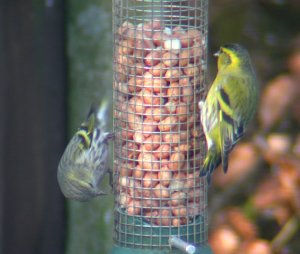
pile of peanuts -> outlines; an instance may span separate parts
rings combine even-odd
[[[171,28],[163,25],[160,21],[154,20],[136,25],[126,21],[119,27],[116,36],[114,53],[115,57],[115,77],[114,82],[115,98],[115,109],[114,113],[116,134],[114,171],[118,178],[117,183],[117,205],[125,210],[130,215],[141,216],[151,224],[162,226],[176,226],[187,224],[189,220],[202,213],[205,208],[203,203],[204,195],[203,181],[199,176],[199,171],[202,163],[200,151],[205,146],[200,140],[201,132],[199,111],[197,105],[200,98],[200,88],[203,84],[203,60],[205,52],[203,37],[199,30],[183,28],[179,26]]]

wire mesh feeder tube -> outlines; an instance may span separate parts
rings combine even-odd
[[[115,226],[114,239],[116,246],[112,253],[124,253],[128,252],[135,253],[169,253],[170,247],[169,238],[174,236],[201,249],[202,253],[211,253],[207,245],[207,188],[205,179],[198,177],[205,151],[205,145],[201,131],[198,101],[204,97],[205,87],[207,34],[207,0],[180,1],[114,0],[113,7],[114,57],[114,130],[116,137],[114,143],[114,166]]]

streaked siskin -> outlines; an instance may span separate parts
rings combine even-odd
[[[114,135],[105,131],[108,119],[109,104],[109,100],[103,100],[99,109],[93,106],[92,106],[86,121],[82,123],[78,130],[71,139],[64,152],[59,163],[57,177],[60,188],[65,197],[79,201],[87,201],[94,197],[106,194],[100,189],[101,183],[105,175],[109,170],[109,141]]]

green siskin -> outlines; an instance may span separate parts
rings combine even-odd
[[[109,104],[109,100],[103,100],[99,109],[92,106],[86,121],[82,123],[80,127],[67,146],[59,163],[57,177],[60,188],[65,197],[68,198],[80,201],[87,201],[94,197],[106,194],[100,190],[100,185],[104,176],[109,170],[109,162],[108,155],[109,151],[108,146],[108,142],[114,135],[105,131],[106,124],[108,118]]]
[[[252,118],[256,110],[258,99],[259,91],[257,82],[255,72],[252,66],[250,57],[246,49],[240,45],[236,44],[230,44],[220,47],[219,51],[214,55],[218,57],[218,73],[207,95],[205,102],[200,101],[199,106],[201,113],[201,120],[207,143],[207,154],[202,167],[200,175],[207,176],[208,183],[210,183],[212,171],[222,162],[222,167],[225,174],[228,168],[228,155],[235,145],[244,134],[247,126],[249,122]]]

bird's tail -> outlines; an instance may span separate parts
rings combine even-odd
[[[110,101],[109,97],[104,97],[101,101],[101,103],[99,109],[97,113],[97,119],[100,124],[101,128],[105,129],[108,123],[109,115],[110,105]]]
[[[202,177],[206,176],[208,184],[210,184],[211,180],[211,176],[213,171],[218,167],[221,162],[221,155],[218,151],[210,149],[211,150],[208,150],[207,154],[202,167],[201,169],[200,176]]]
[[[95,117],[96,125],[97,126],[102,129],[106,129],[107,123],[108,125],[109,113],[110,105],[110,101],[108,97],[105,97],[102,99],[100,104],[93,103],[91,106],[91,108],[89,114],[89,119],[92,115]]]

